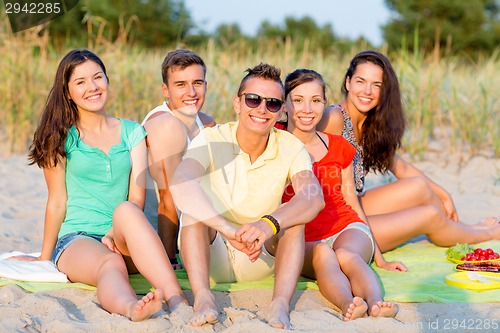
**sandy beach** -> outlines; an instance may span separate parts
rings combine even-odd
[[[186,325],[190,313],[169,314],[167,307],[153,318],[136,324],[121,316],[109,314],[98,305],[95,291],[73,288],[31,293],[15,285],[0,286],[0,332],[210,332],[280,332],[266,325],[265,318],[273,290],[257,289],[234,292],[215,292],[219,309],[219,323],[195,328]],[[398,303],[400,310],[396,318],[364,318],[345,323],[340,312],[323,298],[317,290],[296,291],[291,306],[291,322],[296,332],[434,332],[478,330],[485,332],[500,331],[500,303],[467,303]],[[28,253],[39,251],[42,245],[44,209],[47,193],[42,171],[35,166],[28,166],[25,154],[8,156],[4,154],[0,159],[0,202],[0,253],[16,250]],[[467,222],[474,223],[486,216],[500,216],[500,160],[482,156],[466,159],[456,156],[447,156],[444,162],[442,153],[433,153],[426,157],[426,162],[414,163],[434,180],[445,187],[453,196],[461,218]],[[386,181],[383,177],[369,177],[369,184]],[[192,294],[186,290],[187,299],[192,305]],[[498,326],[486,325],[488,320],[491,324],[495,319]],[[466,319],[465,326],[457,326]]]

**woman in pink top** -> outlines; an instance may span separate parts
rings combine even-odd
[[[386,262],[376,244],[358,200],[354,184],[352,161],[356,151],[343,137],[316,131],[316,126],[320,120],[326,102],[325,95],[325,84],[320,74],[312,70],[298,69],[287,76],[285,83],[286,109],[288,116],[287,130],[303,142],[313,161],[313,171],[318,178],[322,187],[326,207],[313,220],[306,224],[305,231],[306,242],[304,267],[301,273],[308,277],[317,279],[320,291],[327,299],[341,309],[346,321],[369,315],[376,317],[392,317],[398,312],[395,303],[383,301],[381,285],[375,273],[368,264],[373,256],[377,266],[390,270],[406,271],[406,267],[401,262]],[[283,201],[287,202],[294,195],[292,187],[288,187],[283,196]]]

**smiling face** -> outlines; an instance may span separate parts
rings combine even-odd
[[[92,60],[88,60],[83,63],[75,67],[73,72],[70,77],[68,84],[68,88],[69,96],[76,105],[79,112],[104,112],[104,108],[108,97],[108,80],[101,66]]]
[[[167,84],[163,83],[162,88],[163,95],[167,99],[167,103],[170,109],[175,112],[179,112],[185,115],[191,116],[196,115],[198,111],[202,108],[204,102],[206,90],[205,72],[202,66],[197,64],[195,64],[182,69],[175,67],[169,69]]]
[[[346,90],[348,91],[347,98],[347,102],[361,112],[365,113],[371,110],[377,106],[379,102],[380,94],[383,81],[383,69],[379,66],[370,62],[358,64],[352,76],[347,78],[346,83]]]
[[[317,79],[312,81],[303,83],[294,88],[288,95],[285,106],[285,108],[288,114],[288,122],[289,130],[293,130],[295,128],[305,132],[315,131],[316,126],[321,119],[324,107],[326,102],[323,93],[323,86]]]
[[[281,100],[283,99],[283,87],[277,82],[257,77],[247,79],[242,95],[234,97],[233,102],[235,113],[239,115],[239,124],[238,131],[244,131],[267,136],[276,122],[281,116],[283,107],[277,112],[270,112],[266,107],[266,101],[263,99],[259,106],[252,108],[248,107],[245,102],[245,94],[256,94],[264,98],[275,98]]]

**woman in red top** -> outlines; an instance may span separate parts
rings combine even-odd
[[[306,246],[305,259],[302,275],[317,279],[320,291],[328,300],[340,308],[344,315],[344,320],[352,320],[367,315],[389,317],[395,316],[397,308],[393,302],[383,302],[381,284],[374,272],[368,264],[373,257],[378,267],[390,270],[406,271],[406,267],[401,262],[386,262],[373,238],[365,216],[358,201],[354,183],[352,161],[356,151],[343,137],[316,131],[316,126],[320,120],[326,102],[325,95],[325,84],[320,74],[312,70],[298,69],[287,76],[285,82],[286,110],[288,114],[287,130],[301,140],[305,145],[313,161],[313,171],[318,178],[322,187],[325,201],[325,208],[311,221],[305,227]],[[290,185],[283,194],[283,201],[287,202],[294,194]]]

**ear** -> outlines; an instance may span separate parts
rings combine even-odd
[[[240,97],[236,96],[233,99],[233,104],[234,112],[239,115],[241,111]]]
[[[165,99],[168,100],[169,98],[169,91],[168,86],[164,83],[162,83],[162,93]]]
[[[351,77],[347,77],[346,80],[345,87],[347,91],[350,91],[350,85]]]

